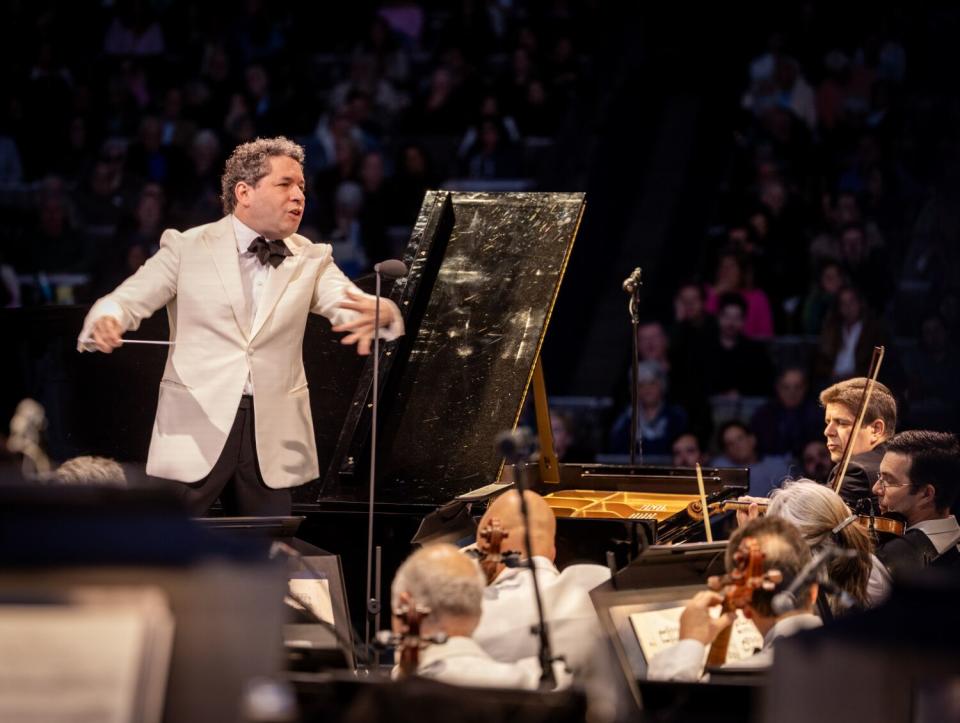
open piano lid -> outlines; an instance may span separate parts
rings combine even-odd
[[[403,312],[407,333],[399,340],[381,346],[377,481],[377,499],[382,502],[438,504],[496,480],[502,463],[492,444],[497,432],[516,426],[584,208],[583,193],[471,193],[428,191],[404,258],[410,273],[394,284],[389,296]],[[373,362],[371,357],[363,365],[355,385],[338,374],[338,383],[355,389],[338,436],[319,423],[317,437],[322,485],[311,484],[295,492],[298,501],[366,500],[367,490]]]

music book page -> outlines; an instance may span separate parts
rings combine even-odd
[[[630,620],[646,661],[650,661],[658,652],[679,641],[679,620],[684,607],[680,605],[660,608],[630,614]],[[755,625],[738,610],[731,635],[726,662],[735,662],[752,656],[763,644],[763,639]],[[721,609],[717,607],[709,612],[714,617],[718,617]]]
[[[157,588],[75,588],[56,600],[42,599],[11,603],[0,602],[0,720],[33,721],[134,723],[156,723],[161,720],[175,624],[164,594]]]
[[[289,590],[296,595],[297,599],[291,600],[291,605],[298,608],[303,608],[297,601],[302,599],[315,615],[326,622],[334,625],[334,617],[328,579],[322,578],[304,578],[294,577],[289,580]]]

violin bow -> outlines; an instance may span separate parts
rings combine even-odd
[[[866,411],[883,359],[885,351],[885,346],[875,346],[873,353],[865,387],[861,397],[855,422],[847,441],[833,486],[834,491],[839,494],[852,454],[854,440],[860,429],[865,417]]]

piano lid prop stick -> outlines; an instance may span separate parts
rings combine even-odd
[[[698,462],[696,465],[696,471],[699,493],[703,511],[703,517],[706,535],[706,539],[708,543],[712,543],[713,541],[709,510],[705,493],[705,489],[701,467]]]

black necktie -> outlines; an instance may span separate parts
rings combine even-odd
[[[291,255],[290,251],[282,241],[268,241],[261,236],[257,236],[248,247],[247,251],[255,254],[260,263],[264,265],[268,263],[276,268],[280,265],[285,257]]]

